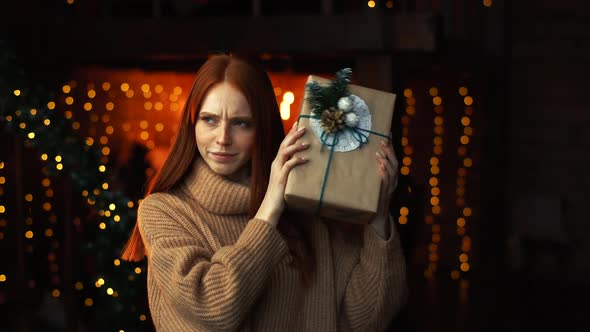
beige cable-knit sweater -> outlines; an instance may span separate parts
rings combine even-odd
[[[157,331],[279,331],[380,331],[385,329],[406,300],[406,271],[398,236],[391,222],[391,238],[385,241],[368,225],[356,237],[329,226],[328,222],[309,216],[309,223],[317,264],[312,286],[306,289],[302,285],[299,271],[288,265],[292,258],[285,242],[278,231],[265,221],[247,218],[249,188],[245,185],[230,181],[212,172],[205,162],[198,160],[183,183],[168,193],[154,193],[145,198],[139,208],[139,226],[148,254],[148,293],[150,310]]]

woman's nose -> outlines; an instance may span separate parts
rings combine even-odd
[[[232,144],[231,137],[231,129],[229,125],[225,124],[224,124],[219,127],[219,131],[217,135],[217,144],[222,145],[230,145]]]

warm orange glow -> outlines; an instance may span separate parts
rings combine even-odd
[[[403,93],[406,98],[408,98],[412,97],[413,93],[413,91],[411,89],[407,88],[405,89],[404,89]]]
[[[438,136],[436,136],[433,140],[434,145],[442,145],[443,141],[442,137]]]
[[[406,115],[404,115],[403,117],[402,115],[401,121],[402,125],[407,126],[408,126],[410,122],[410,118]]]
[[[406,113],[409,115],[414,115],[416,111],[415,112],[415,107],[411,106],[407,106],[406,109]]]
[[[431,195],[434,196],[439,196],[440,194],[440,188],[438,187],[432,187],[431,190]]]
[[[434,133],[437,135],[442,135],[444,132],[444,128],[441,126],[435,126],[434,129]]]
[[[463,215],[467,217],[468,217],[472,215],[472,209],[468,207],[467,207],[463,209]]]
[[[71,87],[69,85],[65,85],[62,87],[62,91],[67,94],[68,93],[71,91]]]
[[[66,104],[71,105],[72,105],[74,101],[73,97],[69,96],[65,99]]]
[[[439,164],[439,159],[436,157],[431,157],[430,160],[430,164],[434,166]]]
[[[465,272],[469,271],[470,266],[469,265],[468,263],[462,263],[460,266],[461,271]]]
[[[402,166],[404,167],[401,167],[400,172],[402,175],[408,175],[410,172],[410,168],[406,166]]]
[[[432,242],[435,243],[439,243],[440,241],[440,234],[432,234]]]
[[[438,126],[442,125],[444,121],[442,116],[436,116],[434,119],[435,126],[436,125]]]
[[[411,155],[413,152],[413,148],[410,146],[406,146],[403,148],[404,154],[409,155]]]
[[[404,225],[405,223],[406,225],[408,221],[406,216],[400,216],[398,219],[398,223]]]
[[[451,279],[456,280],[460,277],[460,272],[456,270],[453,270],[450,275],[451,277]]]
[[[367,7],[374,8],[376,4],[375,1],[371,0],[370,1],[369,0],[367,4],[369,6]]]
[[[464,86],[460,87],[458,91],[461,96],[466,96],[468,93],[468,88]]]
[[[472,165],[472,159],[470,158],[465,158],[463,162],[464,166],[467,167],[471,167]]]
[[[473,131],[471,127],[465,127],[464,130],[464,134],[468,136],[471,136],[473,133]]]
[[[462,253],[461,255],[460,253],[459,260],[460,262],[464,263],[468,261],[468,255],[464,253]]]
[[[409,209],[406,207],[401,207],[400,210],[400,215],[405,216],[407,216],[409,212]]]
[[[433,104],[436,105],[441,105],[442,103],[442,98],[439,96],[437,96],[433,98]]]
[[[439,202],[439,198],[435,196],[436,197],[431,197],[430,202],[431,205],[436,206],[438,205],[440,201]]]
[[[110,102],[107,102],[105,108],[106,106],[106,110],[108,111],[112,111],[114,108],[114,103]]]
[[[470,124],[470,118],[467,116],[465,116],[461,118],[461,122],[463,126],[469,126]]]
[[[130,87],[128,83],[122,83],[120,86],[121,91],[125,92],[129,90]]]
[[[401,145],[405,147],[406,146],[408,145],[408,138],[406,137],[402,137],[401,140]]]
[[[465,105],[470,106],[472,105],[474,100],[473,99],[471,96],[466,96],[465,98],[464,96],[464,101]]]
[[[403,158],[402,163],[407,166],[410,166],[412,164],[412,160],[411,158],[406,156],[406,157]]]
[[[493,4],[493,0],[483,0],[483,5],[486,7],[491,7]]]
[[[457,219],[457,226],[462,227],[464,227],[466,223],[466,222],[465,218],[460,217],[460,218]]]
[[[438,205],[434,206],[432,208],[432,213],[436,215],[437,215],[441,213],[441,207]]]
[[[430,169],[431,174],[436,175],[438,175],[440,171],[439,167],[437,166],[432,166]]]
[[[442,151],[442,146],[438,145],[440,146],[435,146],[433,149],[433,153],[436,155],[441,155],[443,150]]]
[[[469,143],[469,137],[464,135],[462,137],[461,135],[460,142],[465,145]]]
[[[432,225],[431,230],[434,233],[440,233],[440,225],[438,224],[434,224],[436,225]]]
[[[386,7],[391,9],[392,7],[393,9],[394,3],[394,2],[390,0],[386,2]]]
[[[438,178],[435,177],[431,177],[429,180],[429,185],[433,187],[438,186]]]
[[[289,120],[291,111],[290,110],[290,103],[286,102],[288,101],[283,100],[280,104],[280,115],[282,120]]]
[[[429,90],[429,94],[433,97],[437,96],[438,94],[438,89],[435,87],[431,87]]]
[[[90,90],[89,90],[87,94],[90,99],[95,98],[96,94],[96,91],[92,89]]]

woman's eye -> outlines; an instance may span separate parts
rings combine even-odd
[[[235,125],[239,127],[247,127],[249,126],[249,122],[241,120],[239,120],[235,122]]]
[[[214,123],[214,119],[211,117],[210,117],[204,116],[206,117],[201,117],[201,121],[203,121],[208,124],[210,124]]]

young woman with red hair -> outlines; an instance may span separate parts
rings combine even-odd
[[[301,140],[306,130],[293,127],[285,137],[270,79],[257,64],[235,56],[217,55],[207,60],[198,71],[183,112],[175,141],[163,166],[151,182],[146,196],[139,207],[137,224],[123,253],[123,259],[134,261],[148,259],[148,293],[150,310],[157,331],[328,331],[347,330],[376,331],[385,329],[405,302],[407,293],[405,263],[394,224],[388,216],[389,200],[397,184],[397,160],[390,144],[383,144],[383,153],[378,155],[376,163],[383,180],[379,213],[369,225],[352,232],[334,222],[285,210],[283,195],[289,170],[307,161],[292,155],[309,147]]]

